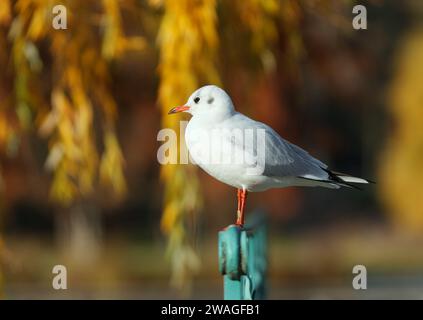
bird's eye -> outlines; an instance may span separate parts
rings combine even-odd
[[[208,99],[207,102],[209,104],[213,103],[214,99],[213,97],[212,97]]]
[[[200,100],[199,96],[198,98],[197,96],[194,100],[195,103],[197,104]]]

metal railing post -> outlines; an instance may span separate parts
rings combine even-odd
[[[265,220],[263,214],[255,213],[244,228],[234,225],[230,225],[226,229],[219,232],[219,270],[223,276],[224,280],[224,299],[243,300],[264,299],[266,292],[267,249],[267,245],[266,241],[267,235]]]

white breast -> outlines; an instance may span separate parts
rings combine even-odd
[[[191,119],[187,126],[185,134],[185,138],[188,150],[193,161],[205,171],[218,180],[222,182],[237,188],[244,188],[250,191],[259,191],[267,189],[276,185],[274,179],[266,177],[260,174],[251,174],[252,161],[248,152],[244,152],[242,146],[237,148],[231,143],[231,139],[227,137],[228,131],[223,130],[220,125],[213,125],[202,123],[196,119]]]

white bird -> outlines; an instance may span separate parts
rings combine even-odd
[[[352,183],[367,184],[368,180],[329,170],[327,165],[313,157],[306,151],[284,139],[270,127],[265,124],[254,120],[236,111],[229,95],[219,87],[212,85],[207,85],[196,90],[189,98],[186,104],[169,110],[169,114],[184,112],[190,113],[192,117],[188,123],[185,133],[185,139],[190,156],[202,169],[215,178],[224,183],[237,188],[238,205],[236,225],[242,226],[244,222],[244,214],[247,192],[263,191],[272,188],[279,188],[291,186],[320,186],[330,188],[339,188],[340,186],[355,187]]]

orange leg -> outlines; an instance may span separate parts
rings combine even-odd
[[[242,191],[241,189],[237,189],[237,212],[240,212],[241,206],[241,195]]]
[[[237,216],[236,225],[242,227],[244,224],[244,214],[246,201],[247,195],[247,191],[243,189],[238,189],[237,192],[238,203],[237,210]]]

